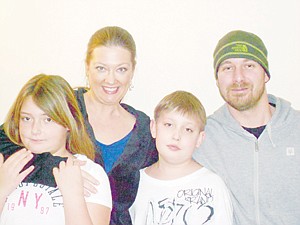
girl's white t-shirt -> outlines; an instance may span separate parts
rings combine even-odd
[[[0,219],[0,225],[65,225],[63,202],[63,199],[61,193],[57,187],[50,187],[46,185],[31,183],[27,183],[21,182],[16,190],[9,195],[4,206]],[[108,177],[103,168],[98,164],[89,159],[85,155],[76,154],[75,157],[80,160],[86,161],[86,164],[80,168],[89,173],[99,181],[101,185],[96,186],[98,190],[97,194],[93,194],[89,197],[85,197],[86,202],[100,204],[112,208],[112,202],[111,191]]]

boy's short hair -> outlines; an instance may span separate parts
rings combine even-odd
[[[183,115],[187,115],[193,117],[198,120],[201,126],[201,130],[204,130],[204,127],[206,123],[206,113],[204,108],[199,99],[192,94],[188,92],[184,91],[176,91],[172,93],[167,95],[159,102],[154,111],[154,119],[157,120],[162,113],[162,112],[166,112],[175,111],[182,113]]]

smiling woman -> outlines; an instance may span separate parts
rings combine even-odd
[[[87,74],[90,86],[90,90],[86,95],[89,101],[98,101],[104,104],[111,104],[113,105],[120,102],[127,92],[131,83],[133,76],[134,66],[131,59],[131,52],[126,49],[119,47],[112,46],[110,47],[101,46],[94,49],[91,60],[86,66],[87,70]]]
[[[146,167],[157,161],[157,153],[154,141],[150,132],[150,118],[144,113],[124,103],[120,103],[130,87],[134,72],[136,63],[136,47],[133,39],[129,32],[122,28],[118,27],[104,27],[93,34],[90,39],[88,45],[85,64],[89,87],[83,88],[79,88],[76,93],[80,108],[83,113],[88,131],[93,140],[97,148],[95,161],[103,165],[109,177],[112,191],[113,206],[110,223],[119,225],[123,224],[130,225],[131,221],[128,210],[135,198],[137,190],[139,178],[139,169]]]

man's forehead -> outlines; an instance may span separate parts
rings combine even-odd
[[[219,65],[230,64],[237,62],[244,62],[242,63],[252,62],[257,64],[257,62],[253,60],[245,58],[230,58],[225,60]]]

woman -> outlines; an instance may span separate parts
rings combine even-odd
[[[89,134],[94,143],[97,147],[95,161],[104,167],[108,175],[111,187],[113,202],[113,206],[110,224],[131,224],[130,216],[128,210],[135,198],[137,192],[139,176],[139,169],[143,168],[152,164],[157,161],[157,153],[154,141],[151,136],[149,127],[150,119],[147,115],[140,111],[136,110],[132,107],[120,102],[130,88],[136,63],[136,50],[135,43],[131,35],[125,30],[119,27],[104,27],[93,34],[89,41],[86,56],[86,74],[89,84],[89,88],[79,88],[75,93]],[[11,146],[11,144],[4,135],[0,135],[0,151]]]

